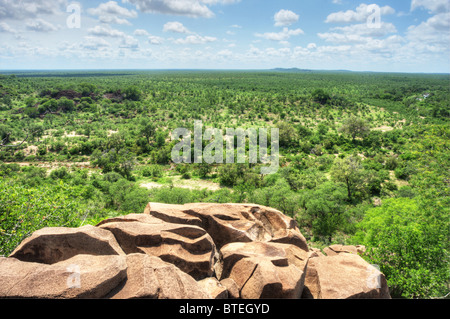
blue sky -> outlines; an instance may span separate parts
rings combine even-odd
[[[269,69],[274,67],[335,70],[450,73],[450,0],[405,0],[368,2],[348,0],[121,0],[114,1],[26,0],[0,0],[0,69]]]

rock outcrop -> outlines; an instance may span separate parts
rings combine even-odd
[[[390,297],[385,277],[378,269],[364,261],[360,256],[354,254],[346,253],[332,256],[311,258],[308,263],[305,285],[303,292],[303,298],[322,299],[371,299],[376,298],[385,299]]]
[[[386,281],[383,274],[363,260],[358,254],[365,247],[355,246],[329,246],[322,251],[309,248],[295,221],[272,208],[249,204],[199,204],[173,205],[150,203],[145,209],[143,214],[132,214],[104,220],[96,226],[86,226],[78,228],[45,228],[35,232],[21,243],[8,258],[0,258],[0,298],[98,298],[121,299],[140,298],[163,299],[255,299],[270,298],[296,299],[301,298],[330,299],[353,298],[390,298]]]
[[[52,228],[44,228],[33,233],[32,236],[26,239],[14,250],[10,256],[22,261],[52,264],[66,260],[77,255],[123,255],[125,254],[112,233],[90,225],[78,228],[62,228],[58,227]]]

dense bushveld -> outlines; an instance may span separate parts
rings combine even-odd
[[[84,224],[94,224],[105,218],[130,213],[142,212],[148,201],[172,203],[205,202],[250,202],[273,207],[296,219],[302,232],[313,245],[320,248],[332,244],[365,244],[368,249],[365,258],[386,273],[392,296],[411,298],[439,298],[449,293],[450,139],[450,76],[444,75],[328,72],[222,71],[122,71],[106,72],[27,72],[0,75],[0,254],[7,256],[23,239],[37,229],[48,226],[78,227]],[[261,176],[258,165],[240,164],[221,165],[195,164],[172,164],[171,151],[177,141],[171,140],[170,133],[177,127],[193,129],[194,120],[202,120],[205,127],[220,128],[278,127],[280,131],[281,167],[276,174]],[[194,185],[221,185],[216,188],[193,189],[176,187],[174,181],[182,179]],[[148,188],[140,187],[146,181],[163,187]]]

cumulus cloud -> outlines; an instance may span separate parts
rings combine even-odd
[[[59,29],[58,28],[49,22],[42,19],[36,19],[36,20],[26,23],[26,29],[30,31],[41,32],[49,32],[56,31]]]
[[[114,29],[110,27],[100,26],[95,26],[95,27],[88,29],[88,35],[100,38],[108,37],[111,38],[120,39],[119,48],[125,48],[135,50],[139,49],[139,42],[136,38],[121,31]],[[101,41],[100,44],[105,44],[105,41]],[[145,31],[144,29],[140,31]]]
[[[10,19],[21,20],[27,18],[36,18],[41,15],[45,15],[54,14],[61,12],[62,6],[67,1],[63,0],[23,0],[19,1],[5,0],[0,0],[0,19]]]
[[[109,27],[100,26],[96,26],[93,28],[88,29],[88,33],[91,35],[103,37],[122,38],[123,38],[127,35],[123,32]]]
[[[126,35],[126,36],[122,38],[120,44],[119,43],[119,48],[124,48],[133,50],[137,50],[139,47],[139,41],[133,37],[128,35]]]
[[[274,18],[275,22],[275,26],[288,26],[293,24],[297,22],[299,18],[299,15],[289,10],[281,10],[275,14]]]
[[[137,29],[132,33],[136,36],[150,36],[150,34],[148,33],[149,32],[143,29]]]
[[[421,7],[429,10],[433,13],[448,13],[450,10],[450,2],[447,0],[412,0],[411,7],[412,11]]]
[[[373,38],[378,38],[383,37],[389,34],[397,33],[397,29],[392,23],[388,23],[382,22],[379,28],[368,28],[366,24],[356,24],[343,27],[339,27],[331,28],[330,32],[322,33],[318,33],[319,37],[329,42],[340,43],[350,43],[365,42],[369,41]]]
[[[268,40],[277,41],[284,41],[288,40],[291,36],[295,36],[300,35],[305,33],[302,29],[290,29],[286,27],[280,32],[272,32],[260,34],[261,33],[256,33],[255,36],[263,38]]]
[[[426,21],[416,26],[410,26],[407,31],[407,38],[413,43],[418,46],[429,45],[427,46],[434,47],[439,46],[442,50],[449,51],[449,47],[448,45],[450,38],[450,13],[440,13],[430,18]]]
[[[148,39],[149,44],[156,45],[161,45],[164,41],[164,39],[162,37],[150,35],[149,34]]]
[[[179,39],[174,40],[173,42],[176,44],[203,44],[217,41],[217,38],[208,36],[201,36],[197,34],[193,35],[190,35],[185,38]]]
[[[178,22],[169,22],[164,25],[163,30],[165,32],[169,32],[182,33],[186,34],[191,33],[182,23]]]
[[[102,48],[106,48],[111,46],[111,44],[102,38],[95,37],[91,36],[85,36],[84,39],[83,44],[82,42],[81,46],[83,49],[92,50],[98,50]]]
[[[209,7],[210,5],[225,4],[231,4],[239,2],[241,0],[123,0],[123,2],[127,2],[135,5],[138,10],[145,13],[155,13],[186,16],[196,18],[200,17],[207,18],[211,18],[215,16]]]
[[[97,8],[91,8],[86,11],[91,15],[99,17],[100,22],[104,23],[119,24],[125,24],[130,25],[131,23],[126,19],[133,18],[137,18],[138,15],[136,11],[132,10],[129,10],[118,5],[117,1],[110,1],[105,3],[101,3]]]
[[[367,19],[373,12],[369,5],[363,3],[357,7],[355,11],[351,10],[336,12],[329,15],[328,16],[325,22],[328,23],[345,23],[362,22],[367,21]],[[381,15],[387,15],[395,13],[395,9],[389,6],[385,6],[383,7],[379,7]]]
[[[0,22],[0,32],[7,33],[13,33],[13,34],[17,33],[17,31],[11,28],[8,24],[4,22]]]

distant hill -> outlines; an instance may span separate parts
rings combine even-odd
[[[350,73],[354,71],[346,70],[314,70],[308,69],[290,68],[275,68],[270,70],[271,71],[288,73],[296,73],[315,72],[326,72],[345,73]]]
[[[276,68],[271,70],[272,71],[280,72],[293,73],[312,72],[314,71],[312,70],[307,69],[291,68]]]

